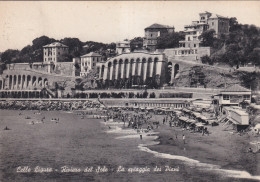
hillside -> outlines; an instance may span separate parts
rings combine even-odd
[[[201,66],[193,66],[189,68],[187,68],[181,72],[180,71],[178,78],[177,77],[174,81],[174,85],[176,86],[185,87],[196,87],[217,88],[223,88],[226,86],[232,85],[236,83],[244,86],[253,90],[258,89],[260,81],[260,73],[254,73],[256,72],[250,73],[246,72],[238,71],[232,68],[228,69],[217,68],[215,67],[203,66],[199,65]]]

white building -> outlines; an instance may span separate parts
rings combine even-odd
[[[85,55],[81,56],[81,69],[80,76],[83,76],[88,74],[90,69],[96,69],[96,67],[97,63],[101,62],[102,58],[103,57],[99,54],[94,52],[90,52],[92,53],[89,53]]]
[[[53,63],[62,62],[63,60],[61,59],[62,55],[67,54],[68,54],[69,49],[68,46],[65,45],[58,42],[56,42],[43,46],[43,62],[45,63],[50,62],[48,63]]]
[[[251,103],[251,90],[248,89],[241,86],[237,84],[236,84],[232,86],[227,88],[220,92],[219,99],[219,105],[226,106],[238,106],[240,102],[245,101],[249,103]]]
[[[130,45],[130,41],[126,40],[125,41],[121,41],[116,43],[116,54],[120,54],[127,53],[131,52]]]

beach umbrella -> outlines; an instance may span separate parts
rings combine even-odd
[[[253,128],[256,129],[260,129],[260,123],[259,124],[255,124],[257,125]]]
[[[198,127],[200,127],[205,126],[201,123],[196,123],[197,128]]]

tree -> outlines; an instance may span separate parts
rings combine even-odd
[[[200,39],[202,40],[201,45],[207,47],[205,46],[213,47],[213,45],[215,38],[214,39],[215,30],[211,29],[206,31],[205,31],[199,36],[199,40]]]
[[[135,37],[134,39],[130,40],[130,44],[131,52],[133,52],[135,50],[142,49],[143,45],[143,38],[141,37]]]
[[[42,49],[42,47],[46,45],[51,43],[56,42],[56,40],[52,38],[50,38],[46,36],[42,36],[38,38],[37,38],[32,41],[33,45],[32,46],[33,50]]]
[[[17,50],[10,49],[6,50],[6,51],[2,53],[1,57],[1,61],[6,64],[9,64],[13,62],[15,58],[17,58],[19,54],[19,51]]]
[[[213,65],[213,60],[207,55],[201,57],[201,61],[204,65],[205,64]]]
[[[61,40],[61,44],[62,42],[63,44],[68,46],[69,48],[69,55],[72,57],[79,57],[82,51],[83,42],[82,42],[77,38],[65,38]]]
[[[159,37],[158,37],[157,41],[157,45],[156,48],[159,49],[172,48],[177,47],[179,46],[179,42],[180,40],[184,40],[184,34],[181,32],[172,32],[174,33],[165,34]]]

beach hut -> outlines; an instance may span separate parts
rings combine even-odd
[[[255,134],[259,135],[260,131],[260,122],[259,124],[255,124],[257,125],[253,128],[255,133]]]

